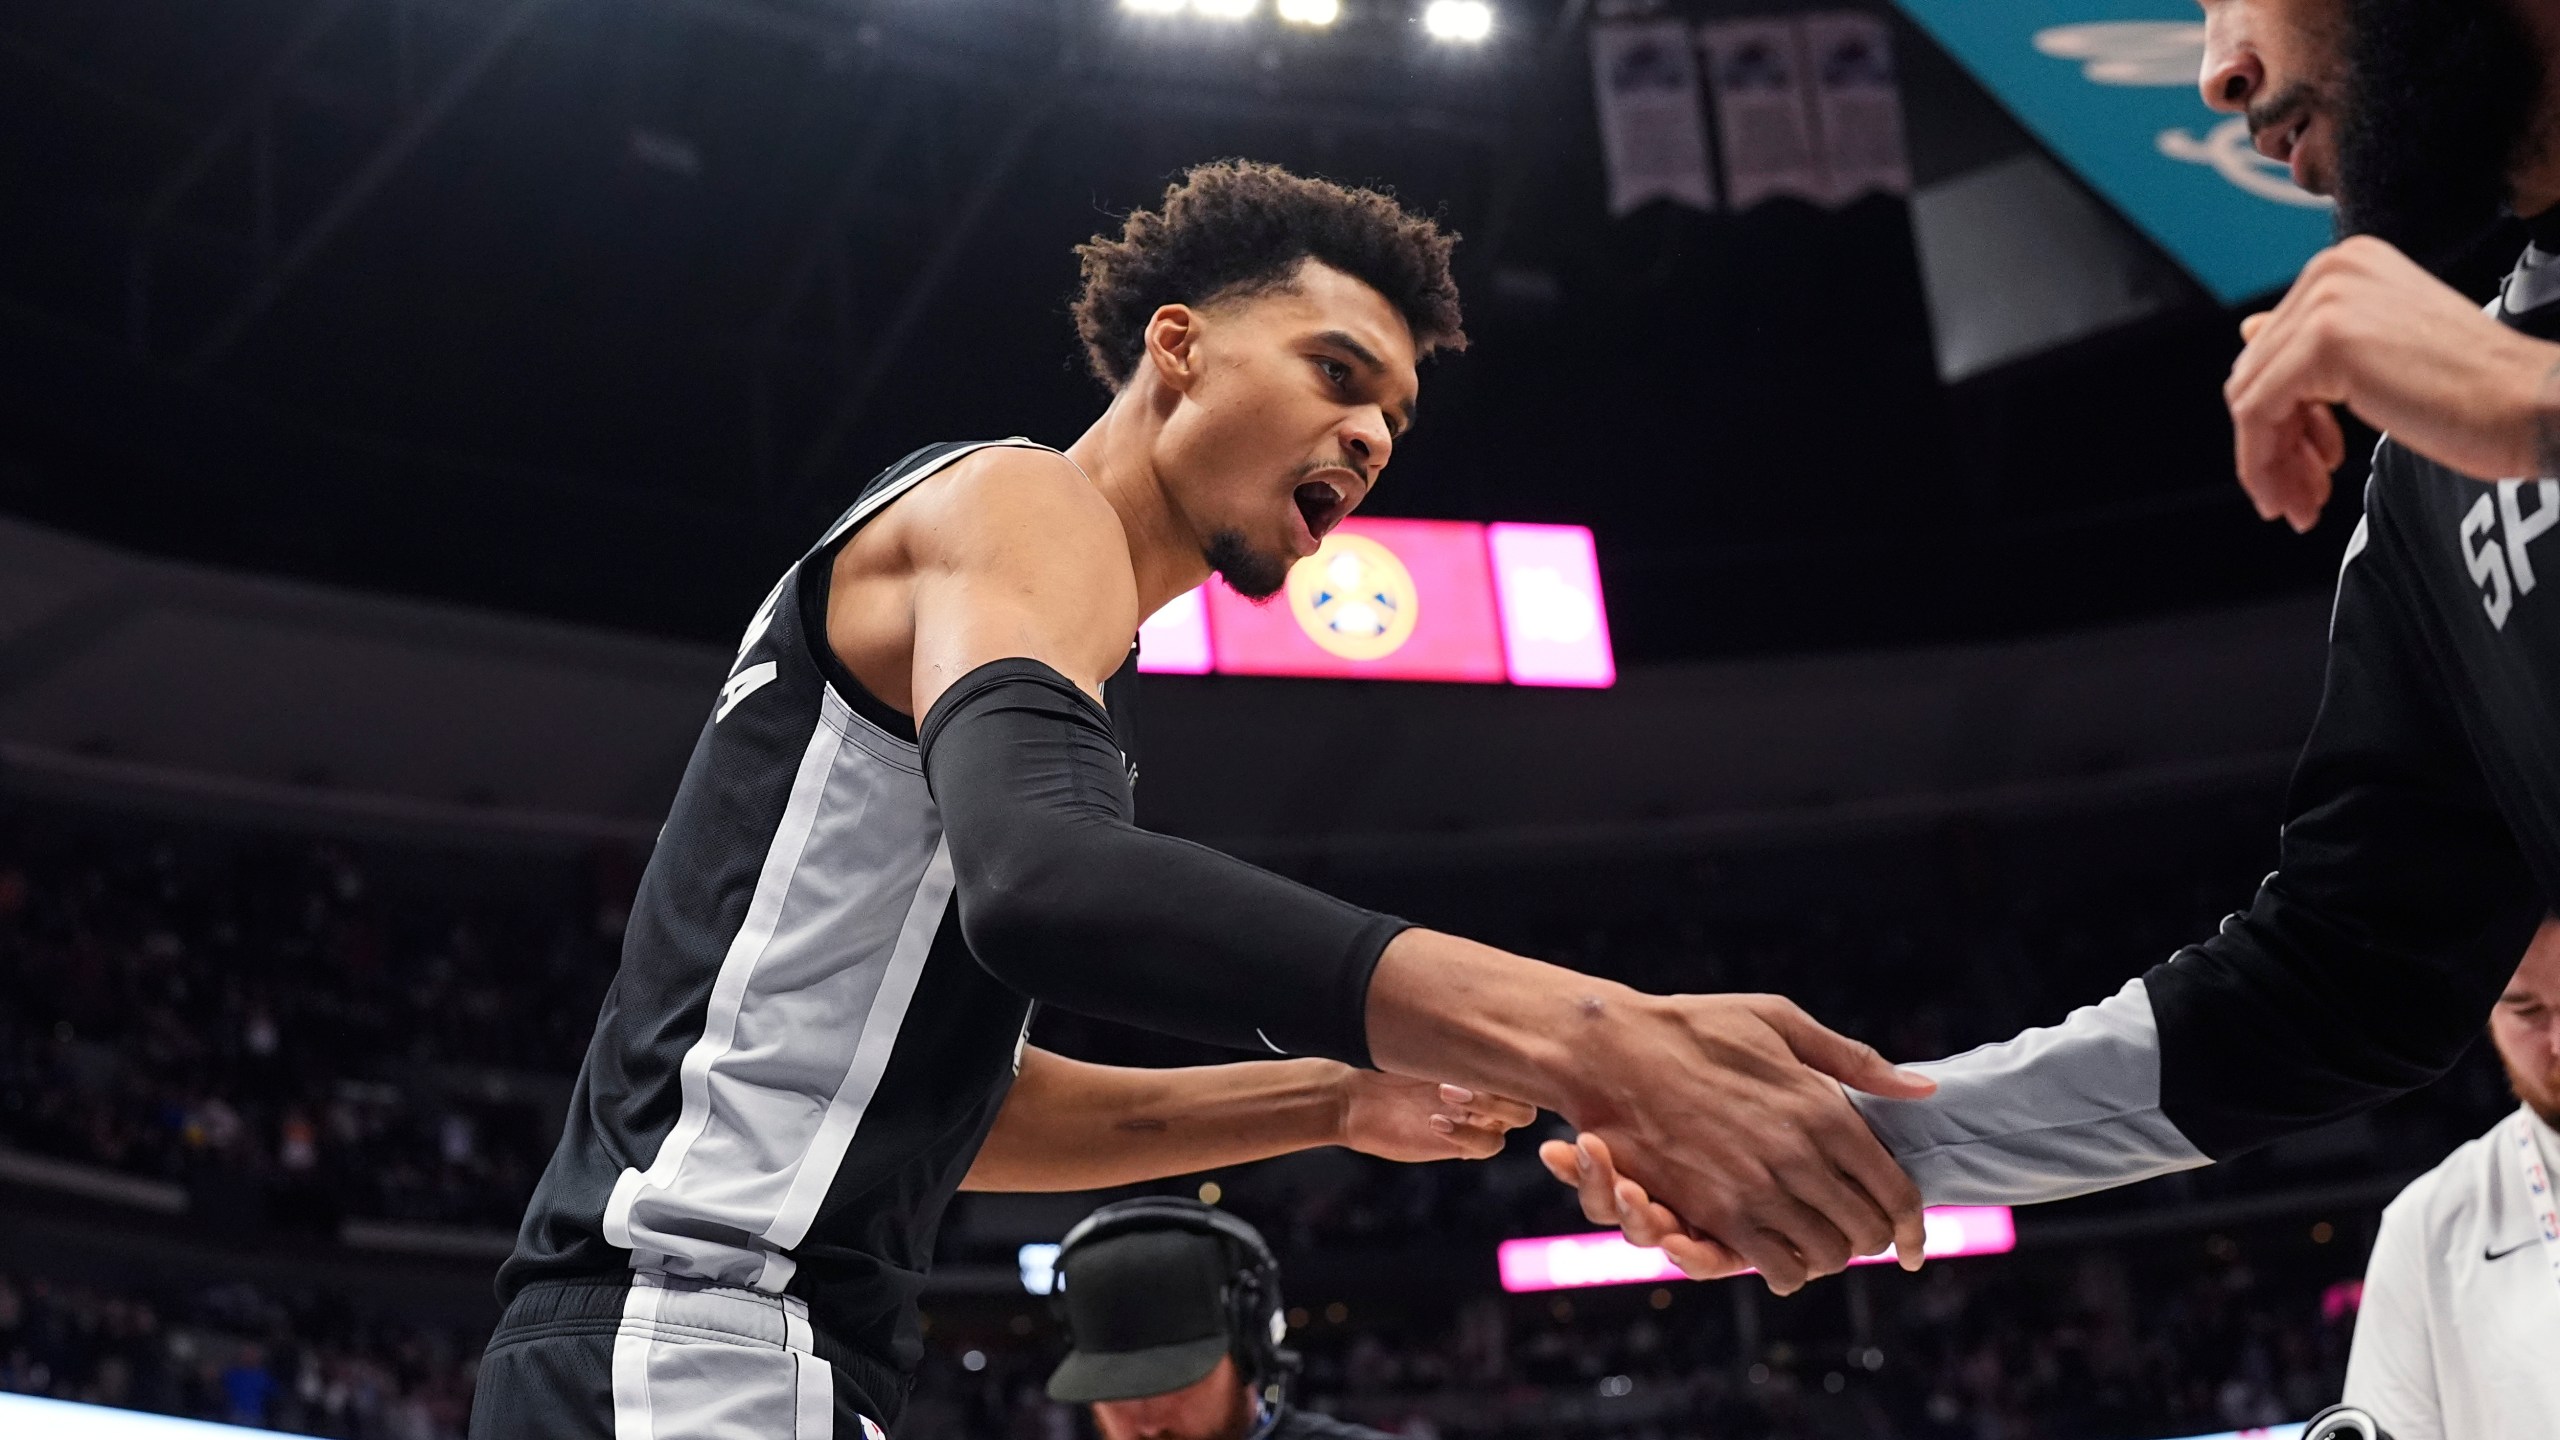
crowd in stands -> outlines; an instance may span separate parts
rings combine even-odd
[[[2302,1225],[2247,1236],[2180,1234],[2136,1245],[1937,1263],[1913,1277],[1885,1268],[1827,1281],[1783,1302],[1755,1293],[1750,1281],[1475,1299],[1425,1319],[1311,1305],[1292,1313],[1305,1404],[1418,1440],[1694,1440],[1733,1436],[1910,1437],[1914,1440],[2152,1440],[2303,1420],[2338,1396],[2363,1245],[2338,1234],[2318,1245]],[[1038,1391],[1060,1342],[982,1324],[955,1336],[943,1325],[900,1440],[1061,1440],[1089,1433],[1079,1416],[1047,1403]]]
[[[155,823],[87,823],[0,802],[0,1147],[183,1186],[191,1226],[233,1206],[258,1228],[331,1234],[350,1217],[511,1230],[546,1153],[613,962],[635,867],[627,854],[479,855]],[[1938,1440],[2139,1440],[2303,1417],[2334,1393],[2347,1325],[2335,1287],[2358,1272],[2364,1239],[2351,1228],[2324,1246],[2185,1234],[2158,1255],[2122,1248],[1948,1263],[1915,1278],[1874,1270],[1787,1301],[1734,1302],[1731,1285],[1541,1297],[1445,1297],[1442,1309],[1303,1315],[1304,1393],[1320,1406],[1416,1437],[1914,1436]],[[2046,827],[1946,831],[1803,850],[1640,858],[1401,878],[1309,876],[1360,900],[1652,989],[1774,989],[1901,1059],[1952,1053],[2103,996],[2243,902],[2273,833],[2265,815],[2230,807]],[[332,1435],[424,1437],[459,1433],[480,1338],[367,1317],[344,1298],[272,1297],[239,1285],[137,1296],[51,1275],[0,1282],[0,1387]],[[1288,1256],[1382,1254],[1442,1243],[1480,1257],[1498,1237],[1588,1228],[1521,1143],[1488,1164],[1405,1167],[1326,1150],[1218,1175],[1226,1197]],[[1080,1422],[1037,1396],[1057,1340],[1028,1301],[993,1329],[942,1311],[907,1438],[1068,1436]],[[2421,1169],[2511,1104],[2491,1067],[2475,1063],[2336,1144],[2280,1157],[2284,1184]],[[1218,1054],[1047,1011],[1036,1042],[1122,1063],[1190,1063]],[[1005,1264],[1018,1237],[969,1224],[966,1196],[943,1237],[947,1264]],[[2202,1197],[2251,1180],[2253,1159],[2176,1182]]]
[[[467,1422],[473,1371],[482,1337],[405,1324],[362,1312],[338,1298],[305,1298],[288,1304],[245,1282],[151,1293],[24,1275],[0,1274],[0,1390],[347,1440],[459,1440]]]
[[[63,830],[0,813],[0,1145],[181,1184],[205,1196],[207,1212],[248,1209],[260,1221],[330,1231],[345,1216],[512,1228],[543,1159],[613,962],[615,918],[578,903],[573,883],[492,885],[487,874],[412,876],[396,892],[352,846],[281,837],[190,834],[185,841]]]

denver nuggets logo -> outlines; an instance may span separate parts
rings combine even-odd
[[[1290,608],[1304,631],[1321,648],[1334,655],[1354,661],[1377,660],[1393,653],[1410,639],[1418,618],[1419,596],[1409,571],[1389,549],[1372,539],[1338,531],[1326,538],[1318,552],[1293,566],[1287,584]]]

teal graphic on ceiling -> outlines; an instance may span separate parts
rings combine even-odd
[[[2294,187],[2286,170],[2255,154],[2241,117],[2218,115],[2203,104],[2196,85],[2205,31],[2191,0],[1897,0],[1908,14],[2011,110],[2048,148],[2227,305],[2280,288],[2330,236],[2329,204]]]

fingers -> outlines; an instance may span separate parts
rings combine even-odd
[[[1661,1247],[1665,1255],[1689,1279],[1702,1281],[1729,1277],[1742,1272],[1749,1267],[1739,1254],[1708,1238],[1685,1235],[1671,1235],[1664,1240]]]
[[[1925,1252],[1925,1218],[1923,1199],[1916,1185],[1869,1130],[1861,1143],[1852,1136],[1830,1153],[1846,1179],[1858,1187],[1886,1217],[1899,1263],[1907,1270],[1919,1269]],[[1861,1253],[1873,1253],[1880,1245],[1864,1249]]]
[[[1504,1130],[1519,1128],[1535,1120],[1537,1107],[1503,1096],[1480,1093],[1461,1086],[1444,1084],[1439,1087],[1439,1096],[1444,1103],[1471,1108],[1475,1117],[1497,1125]]]
[[[1922,1099],[1934,1094],[1938,1083],[1920,1072],[1894,1066],[1870,1045],[1840,1035],[1815,1021],[1795,1004],[1775,996],[1756,1011],[1776,1030],[1798,1059],[1810,1068],[1863,1092],[1896,1099]]]
[[[2240,327],[2240,333],[2244,343],[2252,342],[2273,320],[2272,312],[2258,312],[2243,318]]]
[[[1574,1189],[1586,1219],[1596,1224],[1615,1226],[1619,1224],[1618,1212],[1606,1178],[1589,1169],[1582,1152],[1574,1145],[1560,1140],[1550,1140],[1539,1146],[1539,1157],[1551,1174],[1562,1183]]]

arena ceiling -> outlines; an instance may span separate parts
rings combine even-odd
[[[1598,530],[1620,648],[1628,660],[2021,633],[2315,587],[2332,571],[2344,529],[2308,543],[2258,527],[2231,486],[2216,384],[2234,346],[2227,315],[2204,304],[1954,391],[1936,381],[1904,204],[1881,196],[1832,212],[1781,201],[1735,217],[1657,209],[1608,219],[1590,113],[1583,0],[1501,0],[1494,38],[1473,48],[1431,42],[1402,0],[1358,3],[1322,33],[1137,17],[1095,0],[104,0],[9,9],[0,29],[0,506],[162,553],[697,638],[731,632],[773,573],[865,475],[926,439],[1017,432],[1064,443],[1098,407],[1065,318],[1075,244],[1198,159],[1240,153],[1395,189],[1458,228],[1474,349],[1427,374],[1430,417],[1373,502],[1385,514],[1587,522]],[[1950,146],[2023,142],[1957,71],[1905,26],[1906,87],[1921,178]]]

